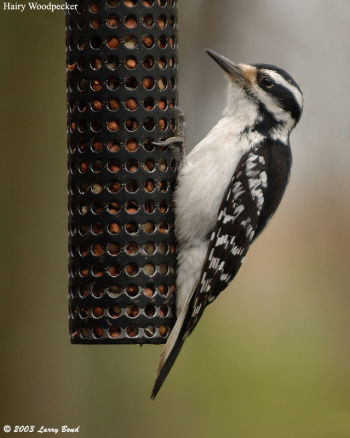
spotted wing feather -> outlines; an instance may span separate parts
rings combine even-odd
[[[239,163],[228,187],[219,211],[216,227],[211,234],[206,258],[200,278],[195,289],[192,307],[187,329],[187,334],[191,333],[206,306],[210,303],[226,288],[236,275],[252,242],[261,232],[268,222],[279,204],[288,181],[291,160],[289,147],[284,146],[274,143],[267,142],[244,154]]]

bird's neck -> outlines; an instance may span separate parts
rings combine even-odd
[[[229,90],[227,104],[223,112],[223,117],[231,126],[236,136],[247,136],[251,141],[255,143],[259,140],[270,139],[275,141],[279,141],[285,144],[289,144],[289,139],[290,133],[294,126],[294,122],[288,113],[283,112],[274,116],[270,113],[261,105],[260,106],[251,99],[248,99],[245,92],[240,88],[229,85]]]

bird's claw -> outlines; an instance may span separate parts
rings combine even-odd
[[[157,146],[162,147],[168,147],[179,152],[179,161],[182,161],[184,154],[184,143],[185,141],[184,134],[186,126],[184,114],[181,108],[177,107],[173,107],[173,111],[175,114],[178,123],[177,128],[176,136],[167,139],[163,141],[153,141],[152,143]]]

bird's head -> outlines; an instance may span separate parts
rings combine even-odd
[[[228,101],[225,113],[233,115],[238,112],[244,111],[248,112],[242,117],[252,117],[257,120],[251,120],[262,131],[268,131],[279,127],[290,132],[298,122],[301,116],[303,107],[303,95],[300,88],[292,77],[284,70],[272,65],[262,64],[235,64],[225,57],[208,48],[207,52],[222,68],[226,72],[229,84],[228,97]]]

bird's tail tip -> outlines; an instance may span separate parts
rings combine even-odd
[[[184,322],[187,311],[187,306],[185,306],[177,320],[175,325],[166,343],[161,355],[160,360],[159,366],[156,379],[153,388],[151,395],[151,399],[154,400],[163,384],[179,353],[184,342],[185,334],[186,327],[184,326]]]

